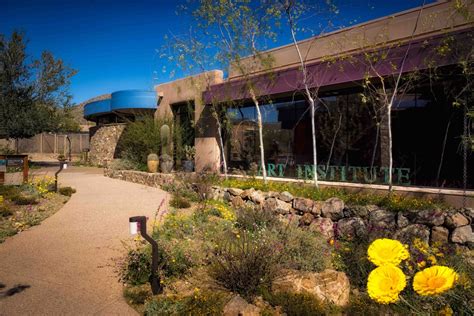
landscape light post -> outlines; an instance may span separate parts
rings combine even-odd
[[[151,273],[149,279],[153,295],[161,294],[163,291],[160,281],[160,279],[156,273],[158,269],[158,245],[156,241],[152,237],[147,234],[146,228],[146,224],[147,218],[144,216],[135,216],[129,218],[130,228],[130,233],[133,235],[138,233],[138,230],[143,238],[151,244],[152,248],[152,260]]]
[[[59,169],[55,174],[55,192],[58,192],[58,175],[63,169],[67,169],[67,162],[64,160],[59,160]]]

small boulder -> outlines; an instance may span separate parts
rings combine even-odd
[[[286,191],[282,192],[278,195],[279,199],[285,202],[291,202],[293,199],[294,198],[292,194]]]
[[[445,220],[445,212],[441,210],[436,209],[434,210],[427,210],[419,211],[417,214],[415,222],[419,224],[421,224],[431,226],[439,226],[443,224]]]
[[[474,243],[474,236],[472,228],[469,224],[465,226],[459,227],[455,229],[452,233],[451,237],[451,241],[454,243],[462,244],[469,243]]]
[[[314,203],[314,201],[310,199],[304,198],[294,198],[293,203],[293,208],[298,211],[300,211],[304,213],[309,213],[312,211]]]
[[[315,219],[311,223],[309,227],[309,231],[315,232],[319,234],[320,234],[327,239],[333,238],[334,236],[334,224],[332,220],[328,218],[323,218],[319,217]]]
[[[300,226],[306,226],[311,224],[314,219],[314,216],[310,213],[305,213],[299,220],[299,221]]]
[[[245,190],[240,194],[241,198],[245,200],[246,199],[250,199],[251,194],[256,190],[254,188],[250,188]]]
[[[252,304],[250,304],[241,297],[239,295],[235,295],[230,299],[224,307],[223,312],[223,316],[256,316],[260,315],[260,308]]]
[[[395,219],[396,214],[393,212],[385,210],[380,209],[370,213],[369,218],[369,223],[372,228],[376,230],[380,230],[391,229],[395,228],[396,224]]]
[[[254,202],[258,204],[262,204],[265,199],[265,198],[264,194],[260,191],[253,191],[250,195],[250,199]]]
[[[241,197],[239,196],[233,196],[231,200],[231,204],[236,208],[240,208],[244,206],[245,204],[245,203]]]
[[[397,224],[398,228],[403,228],[409,225],[410,223],[410,222],[406,216],[401,212],[398,212],[397,215]]]
[[[339,306],[343,306],[347,305],[349,301],[350,287],[349,280],[345,273],[329,269],[327,269],[319,273],[294,270],[286,270],[282,272],[281,277],[277,278],[272,284],[272,290],[275,292],[284,291],[282,292],[307,293],[314,295],[322,301],[326,301]]]
[[[232,195],[227,191],[225,191],[223,195],[223,200],[226,202],[230,202],[232,199]]]
[[[445,225],[450,228],[453,229],[457,228],[458,227],[469,225],[469,221],[468,218],[461,213],[460,212],[456,212],[456,213],[448,215],[445,220]]]
[[[321,213],[323,217],[328,218],[329,218],[334,221],[336,221],[344,217],[343,211],[344,209],[344,203],[341,199],[334,197],[325,201],[322,207]]]
[[[238,188],[229,188],[228,191],[231,195],[236,196],[240,196],[242,194],[243,190]]]
[[[345,239],[352,239],[356,237],[362,237],[367,234],[367,230],[366,226],[364,222],[361,218],[357,217],[353,217],[351,218],[345,218],[338,221],[336,227],[336,236]]]
[[[262,205],[264,210],[270,212],[275,212],[281,214],[286,214],[290,213],[291,207],[291,205],[276,198],[271,197],[265,200],[264,201]]]
[[[430,232],[429,228],[427,226],[420,224],[412,224],[399,230],[395,233],[393,237],[396,239],[401,241],[401,242],[409,244],[412,243],[415,238],[420,238],[423,242],[427,243],[429,242]]]
[[[444,244],[448,242],[449,232],[450,231],[446,228],[441,226],[436,226],[431,229],[431,244],[440,243],[440,244]]]
[[[312,214],[316,216],[320,216],[322,211],[322,208],[324,204],[324,202],[320,201],[314,201],[313,207],[311,211]]]

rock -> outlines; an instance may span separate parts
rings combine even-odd
[[[471,223],[474,218],[474,209],[472,208],[465,208],[464,210],[464,214],[468,219]]]
[[[231,195],[235,196],[239,196],[241,195],[243,191],[242,189],[234,188],[229,188],[228,191]]]
[[[256,208],[257,205],[253,202],[251,200],[247,200],[243,203],[245,203],[245,207],[252,208]]]
[[[344,203],[341,199],[334,197],[325,201],[323,205],[321,210],[322,216],[326,218],[330,218],[331,220],[336,221],[344,217],[343,211],[344,209]]]
[[[462,244],[469,243],[473,243],[474,241],[474,236],[472,228],[469,224],[465,226],[459,227],[455,229],[452,233],[451,237],[451,241],[454,243]]]
[[[446,226],[451,229],[454,229],[458,227],[469,225],[469,220],[462,214],[458,212],[457,213],[451,214],[447,216],[446,215],[445,224]]]
[[[265,199],[264,193],[263,195],[261,191],[255,191],[251,193],[250,198],[252,201],[258,204],[262,204]]]
[[[338,221],[336,227],[336,236],[345,239],[352,239],[356,237],[362,237],[367,234],[367,230],[366,226],[364,222],[361,218],[357,217],[353,217],[351,218],[345,218]]]
[[[279,198],[280,194],[279,192],[272,191],[268,191],[270,192],[267,192],[267,197],[270,197]]]
[[[251,195],[255,190],[254,188],[250,188],[245,190],[240,194],[241,198],[245,200],[245,199],[249,199]]]
[[[319,218],[314,219],[312,223],[310,224],[309,229],[310,231],[319,233],[320,234],[326,238],[329,239],[334,237],[334,224],[331,219],[327,218],[323,218],[319,217]]]
[[[395,233],[393,237],[398,240],[402,242],[407,244],[412,243],[415,238],[418,238],[427,243],[429,242],[430,231],[428,227],[424,225],[420,224],[412,224],[399,230]]]
[[[365,218],[368,216],[370,208],[367,206],[355,205],[348,207],[346,205],[346,210],[345,208],[344,213],[345,217],[358,217]]]
[[[436,210],[427,210],[419,211],[417,214],[415,222],[419,224],[422,224],[430,226],[439,226],[443,224],[445,220],[445,213],[444,211],[435,209]]]
[[[309,213],[312,211],[314,202],[313,200],[305,198],[294,198],[293,203],[293,208],[297,210],[305,213]]]
[[[396,224],[395,219],[396,214],[390,211],[380,209],[370,213],[369,218],[369,223],[372,229],[377,231],[378,230],[382,230],[391,229],[395,228]]]
[[[289,214],[291,209],[291,205],[276,198],[271,198],[264,200],[263,204],[263,208],[265,211],[274,212],[281,214]]]
[[[350,288],[349,278],[342,272],[328,269],[320,273],[294,270],[289,270],[283,271],[282,275],[272,283],[272,291],[277,292],[309,293],[315,296],[322,301],[327,301],[338,306],[346,306],[349,300]]]
[[[223,312],[223,316],[256,316],[260,315],[260,308],[254,305],[250,304],[238,295],[234,295],[224,307]]]
[[[292,194],[286,191],[283,192],[278,195],[279,199],[285,202],[291,202],[294,198]]]
[[[403,228],[409,225],[410,223],[410,221],[408,219],[402,212],[398,212],[397,215],[397,224],[398,228]]]
[[[226,202],[230,202],[232,198],[232,196],[229,192],[225,191],[223,195],[223,200]]]
[[[239,196],[234,196],[233,198],[232,196],[231,203],[234,207],[239,208],[243,207],[245,204],[245,203],[241,197]]]
[[[300,226],[306,226],[311,224],[314,219],[314,216],[310,213],[305,213],[299,220],[299,221]]]
[[[320,216],[322,211],[322,208],[324,204],[324,202],[320,201],[314,201],[313,207],[311,211],[312,214],[316,216]]]
[[[446,228],[441,226],[436,226],[431,229],[431,244],[437,243],[444,244],[448,242],[449,232],[450,231]]]

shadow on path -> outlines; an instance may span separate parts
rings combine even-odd
[[[0,282],[0,292],[0,299],[2,299],[13,296],[14,295],[22,292],[31,287],[30,285],[18,284],[7,290],[3,290],[6,288],[6,285]]]

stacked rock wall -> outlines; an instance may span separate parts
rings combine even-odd
[[[116,124],[110,125],[97,126],[90,129],[90,145],[89,162],[94,165],[101,166],[106,166],[109,161],[113,160],[115,152],[116,147],[119,139],[125,127],[125,124]]]
[[[315,201],[305,198],[295,197],[288,192],[263,192],[252,189],[244,190],[233,188],[227,188],[213,187],[213,197],[230,203],[236,207],[246,206],[256,207],[273,212],[284,220],[297,220],[299,225],[306,228],[310,231],[315,231],[321,233],[328,239],[333,238],[351,239],[363,237],[369,234],[381,237],[389,237],[409,242],[415,238],[419,238],[430,243],[445,243],[449,242],[472,247],[474,243],[473,224],[474,210],[468,208],[447,210],[434,209],[426,210],[413,210],[401,212],[395,212],[383,209],[375,205],[357,206],[348,206],[339,198],[331,198],[325,201]]]
[[[150,173],[138,171],[126,170],[117,170],[106,168],[104,171],[104,175],[113,178],[135,183],[146,185],[151,187],[155,187],[160,188],[164,185],[174,183],[174,177],[172,174],[156,173]]]

